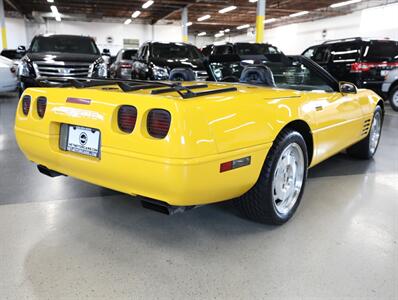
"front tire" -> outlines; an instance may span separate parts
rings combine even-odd
[[[278,136],[268,154],[257,182],[253,188],[243,196],[236,200],[236,204],[238,208],[245,217],[257,222],[276,225],[280,225],[288,221],[294,214],[301,200],[306,182],[308,165],[308,157],[306,143],[302,136],[297,132],[290,129],[284,129]]]
[[[391,106],[394,111],[398,111],[398,85],[395,87],[394,87],[390,94],[389,101]]]
[[[347,149],[347,152],[350,156],[361,159],[365,159],[367,160],[372,158],[375,154],[378,148],[380,140],[383,122],[383,112],[380,106],[377,106],[375,110],[373,118],[371,127],[368,134],[366,138],[355,144]]]

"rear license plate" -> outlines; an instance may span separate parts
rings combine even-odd
[[[91,128],[84,127],[72,125],[62,124],[61,128],[60,145],[61,149],[68,151],[77,153],[93,157],[99,157],[100,151],[100,139],[101,135],[99,130]]]
[[[387,76],[389,74],[389,70],[382,70],[381,72],[381,76]]]

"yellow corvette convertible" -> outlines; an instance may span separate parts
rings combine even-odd
[[[373,158],[379,142],[383,119],[383,100],[370,90],[358,90],[352,83],[339,83],[319,66],[303,57],[289,57],[284,62],[266,65],[233,65],[213,64],[210,71],[216,79],[230,81],[240,73],[239,83],[213,82],[197,82],[173,83],[169,82],[42,78],[38,80],[42,87],[27,89],[21,97],[16,114],[15,134],[20,148],[27,158],[38,165],[39,171],[50,176],[67,175],[128,194],[142,196],[145,206],[170,213],[210,203],[233,199],[243,214],[250,219],[264,223],[281,224],[289,220],[296,210],[302,197],[309,168],[345,149],[353,156],[364,159]]]

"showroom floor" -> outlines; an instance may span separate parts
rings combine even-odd
[[[378,154],[373,161],[358,161],[341,154],[311,170],[308,185],[299,211],[289,223],[281,227],[270,227],[250,222],[238,217],[230,204],[212,205],[170,217],[143,209],[134,198],[72,179],[67,177],[52,179],[39,174],[34,165],[26,160],[18,149],[12,130],[17,97],[0,97],[0,299],[47,299],[76,298],[185,299],[191,298],[258,299],[351,298],[362,299],[398,299],[398,114],[387,108],[384,131]]]

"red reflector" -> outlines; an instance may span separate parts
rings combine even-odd
[[[220,166],[220,171],[221,173],[224,172],[231,170],[232,170],[233,166],[233,162],[231,161],[223,163]]]
[[[47,101],[48,100],[44,97],[39,97],[37,100],[37,112],[39,117],[42,118],[44,117],[46,109]]]
[[[137,116],[137,110],[134,106],[130,106],[126,105],[120,107],[118,113],[118,125],[120,130],[126,133],[132,133],[135,127]]]
[[[29,112],[30,108],[31,101],[31,97],[27,95],[23,97],[22,102],[22,110],[25,116],[27,116]]]
[[[72,103],[79,104],[88,105],[92,102],[91,101],[90,99],[76,98],[67,98],[66,101],[68,103]]]
[[[220,173],[235,169],[250,165],[251,163],[251,156],[247,156],[249,157],[245,157],[231,161],[220,164]]]
[[[148,132],[152,137],[159,138],[163,138],[167,136],[170,126],[171,120],[171,116],[169,112],[165,110],[161,109],[154,109],[149,112],[147,122],[147,128]]]

